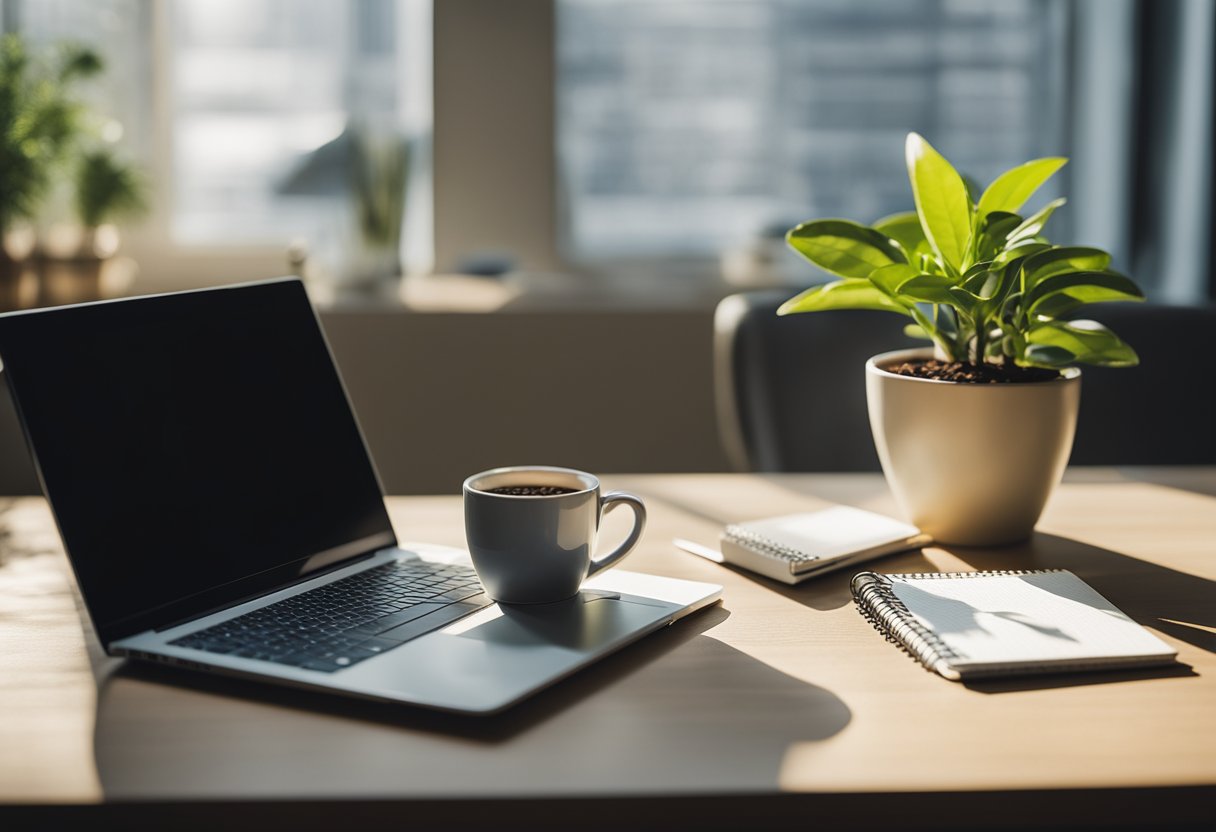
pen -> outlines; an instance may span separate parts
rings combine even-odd
[[[716,563],[720,564],[725,562],[721,553],[715,548],[710,547],[685,539],[679,538],[675,538],[673,542],[675,546],[685,551]]]

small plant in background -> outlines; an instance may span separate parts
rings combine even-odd
[[[395,250],[399,247],[405,211],[406,189],[409,166],[409,145],[405,139],[391,132],[386,135],[375,135],[364,129],[354,130],[353,157],[351,168],[351,188],[357,212],[359,230],[364,244]]]
[[[77,255],[89,261],[95,258],[107,258],[115,254],[119,247],[119,235],[113,223],[121,219],[138,217],[147,211],[147,185],[138,170],[118,160],[108,147],[101,147],[81,153],[75,172],[75,211],[84,227]]]
[[[97,53],[81,47],[65,46],[49,61],[37,60],[30,55],[21,38],[10,33],[0,38],[0,232],[8,229],[13,220],[33,218],[52,182],[54,169],[64,161],[69,148],[83,130],[84,107],[69,94],[76,83],[98,74],[103,67]]]
[[[81,223],[91,230],[110,220],[137,215],[146,208],[145,187],[136,170],[122,162],[93,132],[91,112],[75,95],[78,84],[99,75],[105,68],[99,54],[85,47],[64,43],[42,55],[33,55],[19,35],[8,34],[0,38],[0,235],[11,229],[14,221],[35,219],[57,179],[70,181],[75,187],[75,204]]]
[[[1026,202],[1067,160],[1057,157],[1033,160],[1003,173],[977,197],[955,168],[919,135],[911,132],[906,139],[906,159],[917,211],[888,216],[869,227],[848,220],[830,219],[806,222],[788,231],[787,242],[808,261],[841,279],[811,288],[786,302],[777,314],[844,309],[877,309],[911,317],[906,333],[931,340],[944,360],[1015,373],[1012,367],[1055,369],[1078,363],[1108,366],[1133,366],[1139,362],[1133,349],[1096,321],[1063,319],[1082,305],[1097,301],[1142,301],[1143,293],[1130,278],[1109,269],[1110,255],[1097,248],[1053,246],[1042,233],[1047,220],[1065,201],[1059,198],[1028,217],[1019,213]]]
[[[135,169],[119,161],[109,149],[103,148],[85,152],[80,159],[76,174],[75,204],[79,218],[86,227],[92,229],[108,222],[141,214],[147,207],[145,183]]]

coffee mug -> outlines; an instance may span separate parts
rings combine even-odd
[[[584,579],[617,563],[630,552],[644,531],[646,510],[640,498],[618,490],[601,495],[600,482],[594,475],[573,469],[543,466],[521,466],[489,470],[469,477],[463,484],[466,537],[473,564],[487,595],[497,602],[513,604],[540,604],[565,600],[577,594]],[[592,553],[603,514],[619,505],[628,505],[635,514],[634,527],[624,542],[609,554],[594,559]]]

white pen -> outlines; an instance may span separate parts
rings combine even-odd
[[[673,542],[675,546],[685,551],[690,553],[720,564],[725,562],[724,558],[720,551],[715,548],[707,546],[685,539],[679,538],[675,538]]]

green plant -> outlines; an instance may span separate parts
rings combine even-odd
[[[361,128],[354,132],[354,148],[351,181],[360,232],[364,243],[385,248],[397,249],[400,241],[404,217],[410,150],[408,141],[394,134],[374,135]]]
[[[59,48],[54,55],[44,60],[31,56],[19,36],[8,34],[0,38],[0,233],[8,229],[14,220],[33,216],[52,181],[55,168],[64,161],[67,151],[84,129],[85,108],[70,93],[74,84],[99,73],[103,66],[97,54],[83,47],[66,45]]]
[[[77,213],[86,227],[95,228],[104,222],[126,216],[135,216],[145,211],[147,206],[145,185],[136,170],[116,159],[111,151],[105,148],[85,152],[81,157],[77,171],[75,197]]]
[[[1058,368],[1076,363],[1131,367],[1139,362],[1134,350],[1097,321],[1061,319],[1087,302],[1143,300],[1143,293],[1130,278],[1109,269],[1110,255],[1097,248],[1052,246],[1042,234],[1046,221],[1065,201],[1058,198],[1028,218],[1018,213],[1026,202],[1067,160],[1055,157],[1034,160],[1002,173],[978,198],[955,168],[917,133],[908,134],[905,154],[917,211],[888,216],[869,227],[847,220],[831,219],[806,222],[788,231],[787,242],[808,260],[841,279],[809,289],[783,304],[777,314],[843,309],[874,309],[898,313],[914,320],[905,330],[910,336],[931,339],[948,360],[974,363],[1011,361],[1020,366]]]

